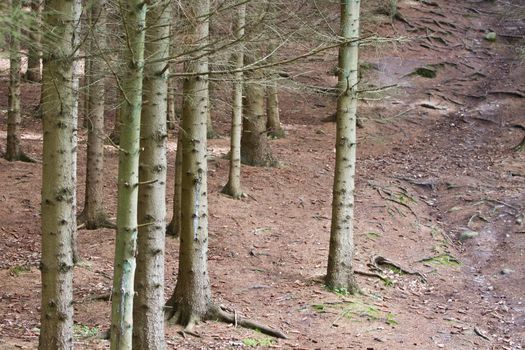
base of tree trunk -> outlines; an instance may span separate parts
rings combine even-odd
[[[11,155],[6,151],[4,155],[4,158],[8,161],[18,161],[30,163],[37,163],[37,161],[24,153],[25,152],[20,152],[16,155]]]
[[[344,290],[348,293],[352,295],[361,294],[361,291],[354,276],[352,271],[352,275],[349,276],[343,281],[332,280],[335,278],[330,278],[330,276],[325,276],[324,282],[327,288],[332,291],[339,291]]]
[[[222,187],[221,193],[231,197],[234,199],[241,199],[244,195],[244,193],[239,188],[239,190],[232,187],[229,181],[223,188]]]
[[[178,238],[179,236],[179,226],[174,219],[172,219],[166,228],[166,235],[170,236],[174,238]]]
[[[219,321],[249,329],[253,329],[262,333],[276,338],[287,339],[286,335],[280,331],[258,323],[252,320],[244,318],[238,316],[236,312],[229,312],[214,304],[208,305],[208,309],[204,317],[199,317],[195,315],[183,315],[179,312],[177,312],[177,305],[169,305],[170,301],[168,301],[168,305],[169,309],[166,313],[166,319],[171,320],[176,324],[181,324],[184,328],[183,332],[194,335],[193,329],[199,322],[208,320],[213,321]],[[185,322],[180,320],[188,320]]]
[[[279,161],[274,158],[272,154],[268,153],[267,154],[261,157],[254,157],[248,154],[241,154],[241,163],[245,165],[253,166],[266,167],[278,167],[279,165]]]
[[[98,215],[94,218],[88,218],[84,210],[77,218],[77,229],[95,230],[101,228],[115,229],[117,228],[116,224],[112,222],[108,219],[107,215],[102,213]]]
[[[215,130],[212,129],[207,131],[207,138],[208,140],[212,139],[216,139],[220,138],[220,134],[215,131]]]
[[[268,130],[268,137],[274,139],[278,139],[285,138],[285,132],[283,128],[279,128],[277,129],[272,129]]]

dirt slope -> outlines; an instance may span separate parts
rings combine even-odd
[[[272,147],[282,166],[276,169],[243,168],[243,186],[250,196],[238,202],[218,194],[227,177],[228,162],[220,157],[228,151],[228,139],[211,140],[209,149],[215,157],[210,161],[210,269],[214,295],[220,303],[241,314],[284,330],[290,339],[273,342],[257,333],[209,321],[196,329],[202,337],[181,337],[173,325],[166,328],[169,349],[229,349],[248,345],[300,349],[522,349],[525,342],[525,228],[522,223],[525,210],[525,153],[511,150],[525,135],[525,131],[513,125],[525,125],[525,64],[520,58],[518,48],[524,48],[525,20],[518,3],[464,1],[460,3],[441,1],[400,1],[398,18],[392,23],[384,16],[371,13],[364,30],[409,39],[391,46],[363,50],[363,86],[398,85],[384,93],[366,94],[359,111],[365,127],[359,130],[359,162],[357,183],[356,268],[361,272],[381,274],[385,279],[360,274],[358,280],[365,295],[352,296],[326,291],[318,280],[326,268],[334,152],[335,125],[321,121],[335,110],[334,97],[313,93],[299,95],[283,91],[281,108],[288,138],[272,142]],[[0,162],[0,349],[35,348],[38,336],[39,292],[39,206],[40,164]],[[108,348],[106,340],[81,337],[109,327],[110,303],[103,298],[110,292],[112,271],[113,231],[80,232],[80,250],[86,261],[75,270],[75,316],[78,349]],[[331,70],[337,57],[331,52],[321,59],[312,59],[304,65],[317,72],[306,82],[332,84]],[[25,121],[24,147],[37,159],[41,150],[40,126],[29,117]],[[117,153],[108,146],[107,208],[114,213]],[[167,250],[167,294],[172,292],[176,278],[178,242],[169,239]],[[27,114],[38,102],[35,87],[25,86]],[[1,124],[4,131],[7,81],[0,81]],[[430,66],[437,77],[427,78],[412,74],[417,68]],[[405,270],[376,264],[382,256]],[[218,117],[217,126],[226,134],[227,114]],[[79,157],[79,182],[84,181],[84,155]],[[495,43],[483,39],[490,30],[498,33]],[[171,146],[170,159],[175,155]]]

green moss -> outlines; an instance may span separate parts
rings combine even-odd
[[[20,265],[16,265],[12,267],[9,270],[10,275],[17,277],[25,273],[31,272],[31,268],[30,266]]]
[[[264,347],[269,347],[276,344],[275,340],[271,338],[259,338],[261,339],[255,338],[246,338],[242,340],[243,344],[248,347],[259,347],[257,346]]]
[[[448,254],[442,254],[437,256],[425,259],[422,261],[433,265],[440,265],[457,267],[461,265],[461,262],[452,256]]]
[[[85,338],[92,337],[96,336],[99,332],[99,330],[100,330],[98,326],[91,327],[87,325],[79,324],[74,324],[73,329],[74,336],[80,338]]]
[[[486,38],[484,39],[491,42],[495,42],[497,37],[497,34],[494,32],[490,32],[486,34],[484,38]]]

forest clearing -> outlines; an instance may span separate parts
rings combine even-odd
[[[202,241],[196,226],[179,226],[180,237],[190,237],[191,250],[207,245],[207,268],[185,267],[209,275],[209,287],[214,306],[199,320],[179,315],[184,302],[176,290],[179,262],[180,238],[167,235],[159,250],[164,250],[164,286],[161,303],[176,316],[165,322],[163,340],[166,349],[232,349],[243,348],[322,349],[521,349],[525,347],[525,4],[524,0],[466,1],[426,0],[373,1],[361,3],[361,44],[352,36],[340,35],[345,44],[312,44],[302,31],[309,20],[321,38],[324,30],[340,33],[340,4],[356,1],[279,1],[265,9],[266,31],[282,34],[278,43],[263,37],[246,45],[244,60],[228,41],[223,51],[202,54],[214,39],[229,34],[235,43],[254,34],[238,18],[250,23],[250,6],[259,6],[249,1],[211,1],[218,19],[205,27],[196,7],[193,27],[197,36],[211,38],[180,61],[163,84],[144,74],[144,87],[176,92],[166,98],[165,114],[177,127],[167,130],[165,190],[166,220],[161,219],[163,233],[173,214],[177,132],[208,133],[207,145],[187,136],[184,151],[181,189],[192,204],[179,203],[182,217],[207,217],[207,235]],[[122,157],[135,153],[156,152],[139,145],[138,129],[143,134],[145,125],[124,128],[119,140],[109,140],[118,113],[140,114],[142,106],[156,106],[141,94],[125,94],[126,107],[117,107],[119,96],[136,75],[95,70],[91,74],[107,74],[106,91],[91,80],[92,102],[85,96],[86,77],[80,75],[78,131],[76,167],[76,207],[73,215],[79,215],[76,248],[79,258],[72,270],[73,345],[78,349],[110,349],[112,310],[116,236],[125,237],[125,227],[149,227],[150,222],[137,223],[137,215],[125,218],[118,212]],[[44,131],[40,114],[52,113],[42,105],[41,83],[21,79],[21,149],[33,162],[5,160],[10,79],[9,40],[0,51],[0,336],[0,349],[37,349],[41,335],[42,249],[41,205]],[[353,221],[353,274],[359,294],[347,287],[325,287],[331,238],[333,188],[336,163],[336,108],[343,94],[338,88],[338,48],[359,46],[359,76],[347,78],[345,91],[359,90],[354,216]],[[276,93],[282,134],[268,135],[279,128],[262,125],[268,163],[240,167],[242,193],[223,194],[230,177],[232,113],[248,113],[235,102],[235,96],[246,101],[259,94],[256,84]],[[86,194],[88,132],[82,111],[102,105],[104,164],[91,167],[103,177],[103,191],[99,192],[105,213],[101,227],[92,230],[82,216]],[[193,151],[207,164],[207,213],[189,186],[205,184],[187,159]],[[203,125],[169,117],[209,108],[201,105],[204,89],[210,93],[209,111],[215,136]],[[146,37],[146,59],[164,75],[166,63],[154,55],[164,50],[179,58],[172,48],[149,47]],[[278,53],[261,61],[249,55],[261,51],[254,43]],[[137,175],[137,185],[159,186],[163,181]],[[172,21],[159,13],[159,37],[174,35],[161,21]],[[244,96],[233,93],[241,71],[246,79]],[[272,78],[258,76],[257,64],[274,69]],[[248,17],[223,14],[247,6]],[[164,129],[167,121],[150,119],[147,125]],[[210,74],[209,89],[207,73],[230,69],[231,76]],[[135,70],[134,57],[114,58],[130,61],[122,65]],[[106,59],[89,63],[87,57],[83,65],[112,65]],[[255,329],[264,326],[278,333],[276,337]],[[131,242],[120,254],[134,256]],[[199,177],[197,182],[186,176],[192,168]],[[117,218],[130,224],[114,229]],[[306,22],[297,24],[288,20],[294,15]],[[138,211],[148,195],[137,197]],[[269,101],[258,107],[271,114]],[[257,322],[255,328],[242,324],[247,319]],[[193,91],[193,97],[184,99],[181,91]],[[185,45],[195,38],[185,32]],[[145,163],[136,156],[136,170]],[[22,73],[28,66],[23,53]],[[170,0],[151,0],[159,3],[170,4]],[[162,210],[164,203],[149,210]],[[129,48],[139,43],[129,39]],[[64,91],[61,100],[72,94]]]

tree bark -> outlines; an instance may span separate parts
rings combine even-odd
[[[175,172],[174,191],[173,202],[172,219],[167,227],[166,234],[175,237],[179,237],[180,232],[181,214],[181,196],[182,174],[182,133],[180,129],[177,138],[177,146],[175,162]]]
[[[243,164],[255,166],[276,166],[277,162],[272,155],[268,140],[266,127],[267,123],[267,118],[264,105],[265,99],[265,90],[262,84],[263,74],[257,71],[247,72],[244,86],[245,88],[244,110],[243,127],[241,141],[241,160]],[[245,57],[246,64],[248,62]]]
[[[169,58],[171,13],[169,4],[170,0],[156,0],[149,3],[146,21],[147,26],[146,35],[145,56],[149,59],[160,62],[147,64],[144,69],[143,92],[143,104],[141,128],[141,149],[139,171],[140,186],[139,191],[138,224],[139,222],[137,268],[135,279],[135,295],[133,315],[134,320],[133,335],[133,350],[161,350],[165,348],[164,333],[164,260],[166,217],[165,191],[167,162],[166,157],[167,135],[167,101],[169,72],[164,70],[166,63],[161,60]]]
[[[123,98],[121,105],[120,117],[121,121],[119,151],[118,191],[117,212],[117,233],[116,237],[111,320],[111,350],[132,348],[132,333],[133,323],[132,316],[134,289],[133,285],[136,265],[137,213],[139,178],[138,174],[140,145],[140,125],[142,101],[142,85],[144,62],[144,54],[146,3],[141,0],[130,0],[121,3],[121,13],[127,45],[125,67],[120,78]]]
[[[104,182],[104,147],[105,77],[105,62],[99,61],[96,57],[103,54],[106,31],[106,0],[94,0],[91,5],[90,16],[96,25],[90,28],[92,35],[90,39],[90,55],[94,56],[90,59],[86,77],[91,82],[88,90],[86,115],[88,135],[87,142],[86,184],[84,208],[79,220],[85,224],[85,228],[90,230],[110,226],[103,204]]]
[[[9,52],[10,58],[10,66],[9,73],[10,79],[9,84],[7,128],[7,141],[5,157],[7,161],[16,161],[21,160],[26,161],[30,159],[23,153],[21,146],[20,127],[21,121],[20,98],[20,71],[21,67],[20,44],[20,28],[19,24],[21,12],[21,4],[20,0],[11,0],[12,29],[10,28]]]
[[[352,293],[359,291],[353,273],[354,239],[353,241],[355,172],[356,158],[356,121],[357,99],[358,65],[358,42],[354,41],[343,45],[339,49],[339,73],[338,77],[339,85],[339,94],[337,106],[336,160],[333,190],[332,215],[328,264],[326,280],[326,285],[330,288],[336,289],[343,288]],[[343,0],[341,4],[341,37],[348,39],[359,39],[359,12],[360,0]]]
[[[285,137],[285,132],[281,124],[280,119],[280,115],[278,93],[278,88],[276,80],[274,74],[270,75],[270,80],[269,85],[267,89],[267,109],[268,121],[267,126],[268,132],[270,137],[275,138],[281,138]]]
[[[182,129],[178,136],[182,138],[183,148],[182,166],[181,223],[180,248],[178,278],[174,293],[168,302],[172,310],[175,321],[191,329],[193,325],[206,317],[211,305],[211,288],[207,263],[208,239],[207,186],[207,120],[209,104],[208,87],[208,57],[203,53],[208,41],[209,29],[209,0],[194,0],[189,6],[188,13],[191,13],[194,31],[189,39],[194,49],[193,59],[186,63],[185,71],[198,73],[202,74],[185,78],[183,85],[183,102]]]
[[[46,3],[44,40],[42,106],[44,143],[43,148],[42,199],[42,254],[40,267],[42,276],[41,325],[39,340],[39,349],[71,349],[73,345],[73,296],[72,289],[73,267],[73,236],[76,230],[75,211],[75,160],[76,146],[73,113],[73,88],[74,24],[75,6],[74,2],[65,0],[48,0]]]
[[[241,144],[242,122],[242,110],[243,106],[242,102],[243,92],[243,74],[242,70],[244,62],[244,56],[243,43],[241,42],[234,54],[235,68],[240,70],[234,74],[233,93],[233,102],[230,151],[230,156],[229,179],[222,192],[231,196],[236,199],[240,199],[243,193],[241,187]],[[235,36],[236,40],[240,40],[244,35],[245,30],[246,4],[238,5],[236,22],[235,23]]]
[[[41,78],[41,66],[40,59],[41,53],[40,49],[41,27],[41,0],[31,0],[30,4],[32,17],[29,32],[29,40],[28,55],[27,70],[24,76],[24,79],[31,82],[40,82]]]

